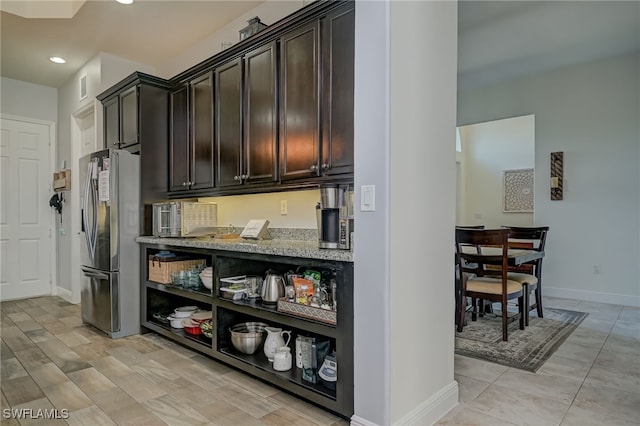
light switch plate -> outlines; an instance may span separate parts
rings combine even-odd
[[[361,185],[361,202],[360,211],[375,211],[375,185]]]

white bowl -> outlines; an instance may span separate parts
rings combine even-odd
[[[183,327],[185,326],[181,323],[184,318],[178,317],[176,317],[175,314],[171,314],[166,318],[169,320],[171,327],[179,329],[185,328]]]
[[[174,310],[174,316],[177,318],[187,318],[191,316],[194,312],[198,311],[198,307],[196,306],[182,306],[184,307],[179,307]]]
[[[208,275],[203,275],[203,273],[201,273],[200,276],[202,283],[207,289],[211,290],[212,288],[212,282],[213,278],[211,275],[207,276]]]

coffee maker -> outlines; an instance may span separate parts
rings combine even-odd
[[[319,243],[319,248],[349,250],[351,247],[351,235],[353,231],[353,191],[348,185],[328,184],[320,185],[320,201],[316,207]]]

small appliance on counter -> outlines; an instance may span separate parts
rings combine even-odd
[[[351,247],[351,236],[354,227],[353,218],[353,200],[354,196],[353,191],[348,185],[327,184],[320,186],[320,201],[316,207],[319,243],[319,248],[326,249],[340,249],[349,250]]]
[[[171,201],[171,202],[153,203],[153,236],[162,237],[194,237],[210,235],[215,233],[217,222],[217,203],[209,202],[185,201]]]

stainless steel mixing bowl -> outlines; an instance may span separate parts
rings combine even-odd
[[[231,342],[235,349],[245,354],[252,354],[259,350],[263,342],[265,333],[265,327],[268,327],[268,324],[257,322],[246,322],[237,324],[229,328],[231,335]]]

